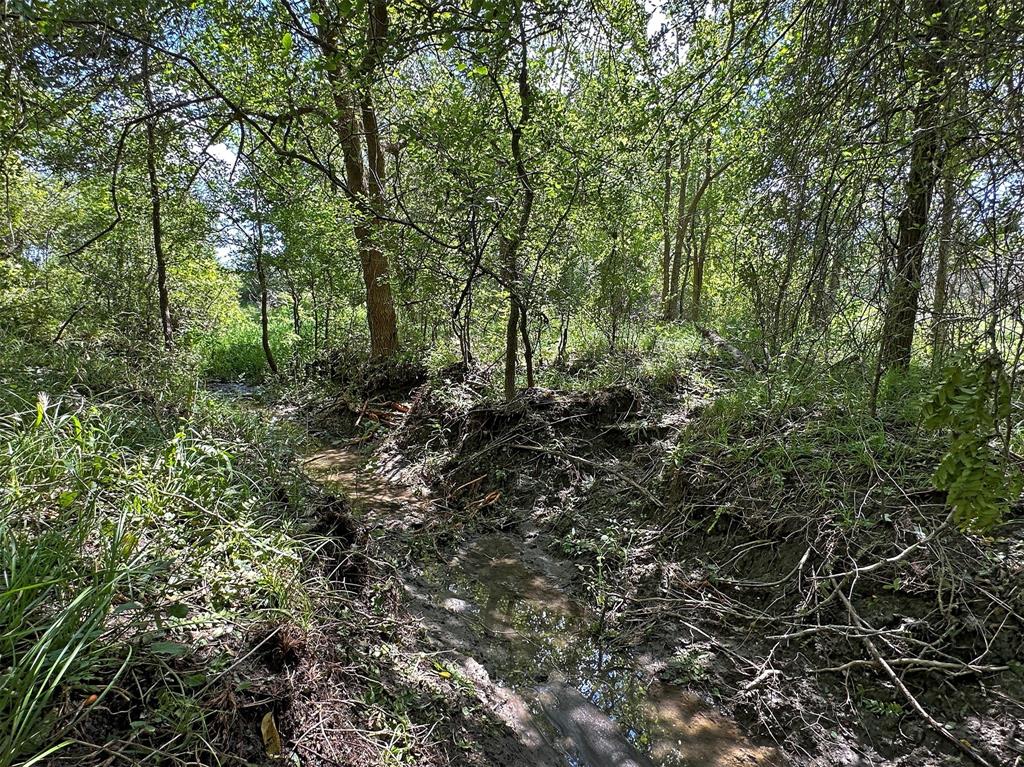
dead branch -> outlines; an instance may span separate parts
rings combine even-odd
[[[813,576],[817,580],[842,578],[852,575],[859,575],[877,570],[887,565],[896,563],[907,557],[912,552],[930,542],[942,532],[953,518],[953,512],[950,512],[942,523],[926,537],[912,544],[891,557],[883,559],[864,567],[855,566],[852,570],[821,576]]]
[[[956,663],[908,657],[904,658],[889,659],[885,662],[892,667],[906,667],[909,671],[930,669],[954,672],[954,675],[989,673],[997,673],[1008,670],[1009,666],[1003,665],[999,666]],[[858,659],[849,661],[839,666],[813,669],[814,673],[837,673],[856,668],[878,668],[882,666],[875,660]],[[862,634],[856,634],[857,638],[863,639],[868,637]]]
[[[724,350],[738,362],[743,368],[749,372],[754,373],[758,372],[759,367],[755,361],[735,346],[712,329],[698,324],[696,327],[703,337],[716,346]]]
[[[557,450],[536,446],[520,444],[513,444],[512,448],[542,453],[561,458],[582,465],[612,473],[636,489],[648,499],[651,503],[659,508],[664,508],[664,503],[648,490],[624,473],[619,468],[609,464],[604,464]]]
[[[892,682],[913,708],[935,732],[951,743],[977,763],[985,767],[993,767],[992,763],[965,742],[955,737],[946,727],[931,716],[903,683],[890,664],[883,658],[872,640],[862,633],[858,637],[874,660],[883,670]],[[855,626],[862,631],[871,629],[863,621],[837,581],[832,581],[839,598],[847,609]]]

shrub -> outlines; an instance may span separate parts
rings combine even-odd
[[[924,410],[925,425],[931,429],[948,430],[951,436],[949,447],[935,473],[933,480],[938,489],[946,491],[949,505],[953,507],[955,520],[962,528],[983,530],[993,527],[1001,521],[1011,496],[1019,493],[1019,479],[1009,472],[1004,453],[997,446],[1000,426],[1011,414],[1011,397],[1010,382],[1000,359],[994,355],[985,358],[975,365],[962,364],[948,368],[944,380],[935,390]]]

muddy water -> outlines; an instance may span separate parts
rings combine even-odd
[[[734,724],[681,687],[659,682],[628,652],[612,650],[600,631],[597,617],[569,596],[570,565],[554,558],[519,534],[483,536],[462,547],[449,561],[426,565],[406,582],[410,610],[428,629],[434,642],[482,666],[488,683],[498,684],[495,709],[503,706],[523,712],[503,718],[526,739],[539,735],[554,758],[571,767],[757,767],[783,763],[774,749],[753,744]],[[344,449],[326,451],[312,458],[309,466],[335,489],[344,493],[367,521],[376,526],[402,527],[429,514],[429,502],[365,470],[357,455]]]
[[[734,724],[711,711],[703,701],[683,689],[651,679],[628,654],[610,649],[599,633],[596,617],[568,597],[564,585],[564,566],[512,536],[496,535],[477,539],[446,564],[425,569],[423,578],[434,588],[438,605],[462,615],[479,639],[478,651],[493,678],[523,695],[536,715],[543,718],[568,762],[579,767],[650,765],[701,767],[778,764],[774,750],[754,745],[745,739]]]

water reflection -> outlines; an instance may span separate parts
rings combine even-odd
[[[678,687],[657,682],[637,668],[635,659],[625,652],[612,648],[597,632],[597,622],[565,593],[555,580],[523,562],[521,544],[507,536],[497,535],[478,539],[447,565],[428,568],[423,576],[439,594],[437,603],[459,612],[474,630],[489,659],[488,668],[493,678],[523,694],[571,744],[569,764],[590,767],[660,764],[693,767],[723,767],[782,764],[775,750],[755,745],[745,739],[734,724],[711,711],[699,698]]]

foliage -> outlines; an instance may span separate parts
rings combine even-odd
[[[1000,522],[1011,497],[1020,492],[1019,479],[1009,473],[1004,452],[993,445],[1011,409],[1010,383],[1001,359],[993,354],[973,366],[952,366],[947,369],[944,380],[935,390],[924,410],[924,423],[928,428],[950,430],[951,442],[934,475],[935,487],[948,492],[948,501],[955,511],[955,519],[961,527],[982,530],[989,529]]]
[[[8,406],[0,420],[0,477],[0,549],[3,553],[0,646],[0,751],[5,765],[38,758],[67,742],[59,739],[84,719],[124,675],[193,650],[188,628],[204,621],[256,620],[262,610],[301,610],[306,600],[296,567],[310,554],[290,520],[288,499],[301,491],[285,460],[288,441],[268,440],[257,420],[206,399],[197,400],[194,413],[157,422],[149,405],[122,400],[115,405],[71,396],[52,399],[43,394],[34,402],[7,388],[1,398]],[[171,674],[162,683],[170,694],[176,683]]]
[[[196,343],[201,375],[208,381],[243,381],[254,384],[262,383],[269,372],[260,339],[259,316],[251,311],[240,311],[228,322],[217,326],[211,331],[200,335]],[[283,362],[290,360],[297,352],[301,339],[295,336],[290,319],[281,310],[271,314],[270,338],[275,357]]]
[[[28,757],[27,765],[67,745],[53,737],[59,697],[68,690],[98,689],[96,698],[78,697],[70,716],[62,717],[61,728],[66,728],[117,681],[124,666],[110,644],[108,625],[116,622],[123,636],[131,636],[139,627],[137,618],[116,619],[112,602],[129,579],[146,575],[146,566],[135,553],[135,541],[126,530],[124,517],[109,522],[105,529],[98,530],[93,519],[69,515],[33,534],[21,528],[17,517],[5,514],[0,521],[0,549],[3,559],[4,592],[0,593],[0,685],[0,763],[6,767]],[[57,507],[66,509],[75,503],[75,491],[63,490],[55,498]],[[81,554],[91,549],[91,557]]]
[[[237,7],[214,2],[170,4],[154,16],[70,3],[15,10],[3,45],[14,98],[1,123],[12,150],[2,155],[4,258],[0,322],[44,338],[161,343],[155,241],[166,254],[172,334],[178,347],[206,346],[216,376],[262,377],[256,348],[243,338],[236,304],[269,299],[276,346],[290,347],[276,315],[287,305],[308,360],[372,340],[370,294],[385,287],[393,296],[403,353],[426,357],[455,347],[465,365],[508,357],[506,325],[511,306],[521,306],[521,336],[554,357],[590,357],[599,343],[614,353],[642,351],[662,319],[712,324],[770,369],[784,368],[791,354],[813,364],[879,354],[886,317],[897,317],[915,355],[942,358],[981,347],[983,328],[1013,367],[1019,365],[1020,313],[1011,286],[1020,280],[1020,195],[1010,83],[1022,44],[1016,10],[1005,2],[948,2],[935,15],[916,2],[899,14],[883,4],[870,13],[804,0],[774,7],[714,2],[695,8],[481,3],[460,3],[442,14],[411,4],[383,4],[382,29],[365,28],[365,3],[328,8]],[[920,278],[903,280],[894,228],[925,235],[911,265]],[[379,135],[342,129],[349,99]],[[908,228],[901,212],[919,208],[924,220]],[[928,69],[942,41],[941,72]],[[364,272],[375,252],[387,260]],[[937,82],[941,104],[927,99]],[[358,190],[367,177],[380,188]],[[921,193],[918,208],[903,198]]]
[[[167,659],[191,649],[187,622],[310,608],[298,574],[308,554],[294,508],[300,492],[287,435],[201,391],[200,381],[244,381],[321,392],[327,378],[363,402],[396,398],[430,375],[437,403],[464,412],[529,387],[584,391],[613,388],[668,394],[680,411],[653,427],[659,436],[686,416],[666,472],[684,519],[710,536],[736,521],[749,526],[812,525],[835,534],[825,557],[848,532],[887,524],[907,494],[943,490],[961,528],[987,531],[1004,518],[1021,488],[1015,462],[1023,444],[1020,392],[1024,366],[1020,73],[1024,36],[1020,4],[1004,0],[873,2],[538,3],[458,0],[446,5],[384,2],[233,3],[216,0],[160,3],[17,0],[4,8],[0,117],[0,475],[5,483],[0,533],[7,600],[0,608],[2,680],[18,694],[0,698],[1,753],[18,760],[72,729],[88,708],[74,705],[149,661],[173,677]],[[185,733],[174,746],[216,761],[216,749],[188,727],[210,713],[169,683],[157,690],[163,726]],[[602,527],[598,536],[569,538],[566,550],[594,561],[601,594],[631,545],[627,526]],[[413,758],[411,714],[395,718],[395,758]],[[930,367],[997,352],[977,365],[954,364],[936,389]],[[706,366],[710,348],[738,367]]]
[[[754,376],[743,376],[683,429],[668,462],[680,501],[685,505],[692,499],[712,508],[695,514],[695,522],[711,533],[725,520],[742,519],[744,524],[778,526],[777,513],[796,522],[827,517],[846,527],[871,527],[885,520],[890,499],[901,497],[901,488],[916,487],[927,481],[927,473],[938,461],[942,443],[914,428],[920,417],[919,403],[927,391],[927,377],[919,377],[912,386],[906,380],[900,390],[882,394],[877,417],[870,418],[867,388],[847,371],[830,378],[796,372],[768,380]]]

